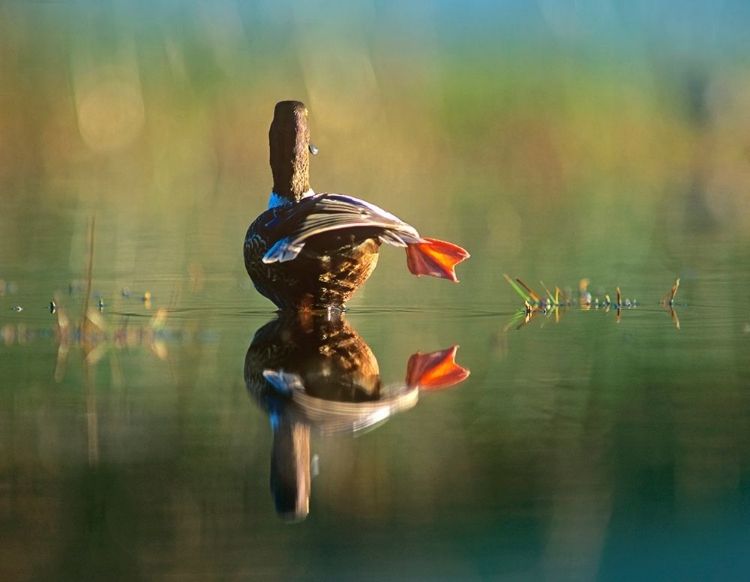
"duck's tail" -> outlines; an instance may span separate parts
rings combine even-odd
[[[417,275],[428,275],[448,279],[454,282],[458,282],[454,269],[457,264],[468,258],[470,254],[464,249],[457,245],[436,239],[422,238],[419,242],[409,243],[406,248],[407,258],[407,265],[411,273]]]

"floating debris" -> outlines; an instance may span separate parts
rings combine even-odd
[[[10,309],[15,312],[21,312],[23,311],[23,307],[19,305],[15,306]]]
[[[131,293],[130,289],[126,286],[122,288],[121,292],[122,296],[126,298],[130,298],[131,294]]]
[[[150,309],[152,305],[152,295],[150,292],[146,291],[142,296],[142,300],[146,309]]]

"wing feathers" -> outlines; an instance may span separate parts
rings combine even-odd
[[[318,194],[297,204],[279,208],[281,212],[289,212],[289,217],[279,216],[280,220],[274,222],[281,225],[296,224],[292,232],[279,240],[268,250],[262,259],[264,263],[283,262],[295,259],[303,248],[307,239],[330,231],[364,227],[383,230],[378,235],[383,242],[402,247],[421,240],[417,231],[411,226],[376,206],[356,198],[335,194]]]

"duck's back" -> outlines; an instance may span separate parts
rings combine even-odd
[[[293,260],[268,262],[263,260],[275,244],[282,240],[276,221],[283,220],[283,214],[276,209],[270,209],[258,217],[250,227],[245,240],[244,255],[246,269],[258,291],[273,302],[281,309],[321,309],[329,307],[343,307],[346,302],[369,277],[376,267],[380,242],[377,236],[377,229],[362,227],[355,229],[327,231],[309,238]]]

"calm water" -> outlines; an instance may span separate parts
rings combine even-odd
[[[321,422],[311,421],[309,461],[312,466],[309,514],[303,522],[290,525],[278,517],[270,487],[272,436],[267,404],[246,387],[246,354],[256,331],[276,316],[250,288],[241,270],[240,229],[223,251],[229,271],[191,260],[142,277],[168,248],[177,257],[193,235],[187,230],[156,229],[149,242],[113,238],[106,209],[96,217],[92,304],[103,299],[102,331],[90,331],[84,343],[78,331],[86,267],[45,265],[50,252],[85,258],[87,213],[48,215],[50,225],[78,220],[83,234],[63,237],[59,230],[33,229],[33,246],[18,260],[4,253],[5,292],[0,297],[0,402],[2,579],[145,579],[451,578],[472,579],[739,579],[750,574],[750,393],[748,389],[750,322],[738,300],[750,283],[745,249],[718,235],[676,238],[671,258],[659,253],[620,270],[617,280],[595,281],[607,266],[574,261],[567,249],[551,250],[546,259],[560,273],[588,272],[594,294],[613,294],[616,285],[640,304],[616,317],[615,311],[570,309],[556,316],[540,314],[520,329],[522,301],[502,279],[502,270],[538,275],[524,264],[477,251],[461,270],[462,284],[408,277],[401,252],[386,248],[379,270],[344,318],[373,352],[384,385],[403,385],[409,355],[460,345],[456,361],[472,372],[467,381],[443,391],[421,394],[386,422],[368,430],[321,434]],[[683,277],[675,308],[680,328],[658,300],[669,291],[673,276]],[[67,338],[61,338],[48,304],[54,298],[70,320]],[[109,254],[136,256],[131,276],[118,275]],[[470,249],[481,247],[480,239],[452,234]],[[678,271],[663,268],[677,253],[684,258]],[[577,286],[577,279],[570,275],[547,285]],[[219,237],[209,226],[200,236]],[[20,218],[24,205],[9,207]]]
[[[748,14],[737,3],[653,11],[638,4],[568,14],[558,2],[486,4],[434,2],[412,4],[364,3],[346,11],[227,1],[205,4],[161,2],[137,10],[122,2],[87,5],[5,3],[0,13],[0,580],[707,580],[750,580],[750,288],[750,214],[747,113]],[[322,152],[312,161],[312,186],[364,197],[415,224],[423,234],[457,242],[473,254],[458,270],[460,284],[409,276],[401,250],[384,248],[378,269],[342,319],[281,322],[244,273],[241,250],[245,229],[266,203],[270,182],[266,136],[274,102],[285,97],[308,102],[313,140]],[[600,300],[619,289],[638,307],[621,311],[573,307],[524,321],[523,301],[503,278],[506,273],[540,291],[557,286],[575,299],[581,278]],[[457,346],[456,360],[471,376],[450,388],[429,391],[410,388],[414,357]],[[344,335],[360,366],[349,372],[316,355],[328,335]],[[681,282],[672,314],[659,304],[678,276]],[[278,385],[302,378],[309,392],[283,396]]]

